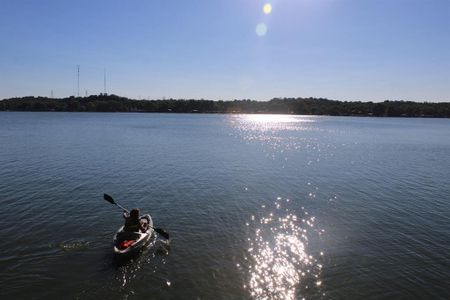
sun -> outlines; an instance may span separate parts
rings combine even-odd
[[[263,7],[263,10],[264,14],[268,14],[267,15],[271,13],[272,9],[272,5],[270,3],[266,3]]]

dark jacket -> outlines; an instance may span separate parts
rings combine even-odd
[[[124,231],[139,232],[139,231],[141,228],[140,218],[134,218],[130,216],[125,212],[123,215],[124,219],[125,219],[124,230]]]

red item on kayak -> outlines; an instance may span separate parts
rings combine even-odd
[[[125,249],[132,245],[135,241],[136,240],[123,240],[125,241],[121,241],[119,245],[119,249]]]

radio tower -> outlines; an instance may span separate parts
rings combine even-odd
[[[106,96],[107,91],[106,93],[106,69],[104,69],[104,93]]]
[[[80,69],[78,64],[77,66],[77,97],[79,97],[80,81]]]

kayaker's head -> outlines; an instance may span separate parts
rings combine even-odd
[[[139,218],[140,213],[138,208],[135,208],[131,210],[130,213],[130,217],[135,218],[137,218],[135,219]]]

